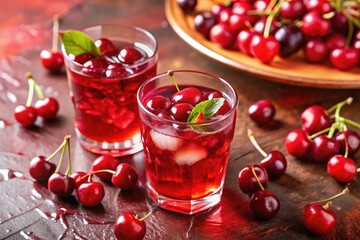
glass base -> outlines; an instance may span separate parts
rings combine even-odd
[[[158,194],[152,186],[148,183],[147,185],[148,193],[152,200],[160,207],[164,209],[184,214],[192,215],[208,209],[216,205],[220,202],[222,193],[222,187],[219,187],[216,191],[211,194],[199,199],[191,200],[182,200],[169,198],[162,195]]]
[[[98,154],[107,154],[111,155],[115,157],[130,155],[134,154],[142,150],[144,148],[143,147],[140,134],[135,135],[132,139],[127,140],[123,142],[116,142],[112,143],[104,142],[98,142],[87,138],[77,129],[75,129],[76,134],[81,146],[91,152]]]

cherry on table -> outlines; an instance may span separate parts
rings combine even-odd
[[[30,174],[36,181],[41,182],[47,182],[51,175],[55,172],[56,166],[55,164],[48,161],[46,159],[44,156],[38,156],[34,158],[30,161],[30,163],[29,170]]]
[[[113,175],[111,181],[114,186],[118,187],[123,190],[129,190],[133,189],[136,185],[138,180],[138,175],[134,167],[133,168],[130,164],[124,163],[120,163],[117,167],[114,174]]]
[[[69,176],[65,175],[61,173],[57,172],[58,173],[53,173],[50,177],[48,181],[48,189],[56,195],[63,198],[70,196],[75,188],[75,183],[74,179]]]
[[[287,150],[289,154],[297,158],[302,159],[308,157],[311,147],[311,142],[308,137],[307,133],[304,130],[300,129],[294,129],[288,133],[286,137],[285,144]]]
[[[64,66],[64,60],[63,56],[61,52],[55,51],[48,49],[44,50],[42,50],[40,54],[40,57],[42,65],[48,70],[53,73],[57,73],[61,72],[61,71]]]
[[[262,161],[261,159],[260,165],[265,168],[268,174],[269,181],[270,180],[274,180],[280,177],[285,173],[287,166],[287,161],[285,157],[281,152],[277,151],[272,151],[267,154],[267,155]]]
[[[312,141],[311,151],[311,155],[315,161],[325,162],[329,160],[334,155],[338,154],[340,148],[339,144],[335,139],[331,138],[328,137],[324,135],[322,135],[315,137]]]
[[[103,185],[99,182],[85,182],[87,183],[82,183],[76,190],[76,195],[81,204],[87,207],[92,207],[97,205],[101,203],[102,199],[104,198],[105,192]]]
[[[45,97],[42,99],[40,99],[35,102],[34,106],[37,112],[38,116],[39,116],[47,120],[52,119],[55,117],[59,109],[59,105],[58,101],[54,98],[50,97]]]
[[[256,123],[259,125],[265,125],[269,124],[273,121],[276,111],[274,106],[269,100],[265,99],[252,103],[248,110],[249,117]]]
[[[329,208],[325,209],[320,203],[313,203],[306,206],[303,211],[303,215],[302,219],[304,224],[307,229],[313,233],[320,235],[325,235],[330,233],[333,232],[336,227],[336,216],[334,212],[330,209]]]
[[[348,148],[348,155],[350,156],[356,154],[360,147],[360,137],[358,133],[352,130],[344,130],[346,131],[341,131],[337,133],[336,132],[335,139],[339,142],[340,146],[340,149],[339,153],[345,154],[346,148],[346,144]]]
[[[117,239],[122,240],[128,239],[129,240],[142,240],[145,235],[146,231],[146,227],[145,223],[142,219],[138,219],[136,215],[134,213],[130,212],[123,212],[116,220],[116,221],[114,225],[114,233]]]
[[[313,105],[305,109],[301,115],[301,117],[302,129],[308,133],[310,135],[314,134],[318,132],[331,126],[333,122],[325,108],[319,105]]]
[[[262,220],[268,220],[272,218],[277,215],[280,209],[280,202],[277,196],[273,193],[267,190],[259,190],[252,195],[250,199],[250,208],[256,217]]]
[[[115,170],[120,163],[120,162],[117,158],[110,155],[102,155],[97,158],[96,158],[92,164],[91,168],[91,172],[95,172],[97,173],[93,173],[102,180],[105,181],[110,181],[112,178],[113,174],[112,174],[108,172],[101,172],[102,169],[103,170],[111,170],[115,171]],[[96,171],[100,171],[100,172],[96,172]]]
[[[263,186],[265,186],[268,182],[268,175],[265,168],[259,165],[250,165],[245,167],[239,172],[238,179],[238,184],[242,192],[246,193],[247,194],[252,194],[260,190],[261,188],[258,183],[257,180],[252,171],[252,167],[255,172],[257,176],[257,177]]]
[[[17,122],[19,122],[22,126],[27,127],[33,126],[36,120],[37,116],[37,112],[35,108],[31,106],[19,105],[15,108],[14,112],[14,116]]]
[[[355,178],[357,174],[357,166],[354,160],[350,158],[342,156],[343,155],[336,155],[332,157],[331,157],[327,164],[327,171],[331,177],[332,177],[337,181],[343,183],[348,183],[355,179]]]
[[[75,188],[78,188],[81,184],[86,183],[92,181],[92,175],[89,175],[88,173],[80,171],[76,172],[75,172],[70,175],[70,177],[74,179],[75,183]]]

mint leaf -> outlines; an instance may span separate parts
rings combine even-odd
[[[100,49],[96,46],[90,36],[80,31],[72,30],[67,30],[67,31],[60,33],[60,38],[64,46],[67,53],[70,54],[77,56],[84,53],[91,53],[97,55],[101,55]]]
[[[206,120],[210,118],[215,114],[216,114],[223,104],[225,100],[224,98],[213,98],[215,99],[207,100],[203,101],[197,104],[192,110],[192,111],[189,116],[187,122],[190,123],[194,123],[196,119],[200,112],[202,112],[204,116],[204,120]]]

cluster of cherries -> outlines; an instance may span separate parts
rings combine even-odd
[[[26,73],[26,77],[28,81],[29,86],[28,97],[25,105],[19,105],[15,108],[14,112],[14,116],[17,122],[19,122],[22,126],[26,127],[30,127],[34,125],[37,118],[40,117],[46,120],[51,120],[55,117],[59,109],[59,103],[55,98],[51,97],[46,97],[43,92],[40,86],[36,82],[33,77],[31,73]],[[39,99],[35,103],[32,107],[33,96],[35,91]]]
[[[231,0],[223,4],[218,3],[212,6],[210,11],[202,12],[194,16],[194,25],[196,30],[205,37],[227,49],[236,49],[265,63],[271,62],[275,56],[286,58],[302,50],[305,60],[312,63],[319,63],[328,60],[338,69],[347,70],[358,65],[360,57],[360,4],[356,1],[302,0]],[[178,0],[179,6],[187,13],[192,12],[197,4],[197,0]]]
[[[47,183],[47,188],[57,196],[64,199],[70,197],[75,189],[78,201],[84,206],[89,207],[93,207],[100,204],[105,194],[103,183],[95,181],[93,181],[93,175],[95,175],[104,182],[111,182],[112,185],[125,191],[131,190],[136,187],[138,180],[138,175],[134,167],[126,163],[122,163],[116,158],[110,155],[101,155],[93,162],[89,173],[80,171],[71,173],[70,140],[70,136],[66,135],[62,143],[48,158],[41,155],[33,158],[30,163],[29,170],[31,176],[37,181],[41,183]],[[130,212],[123,212],[117,219],[114,225],[115,236],[119,239],[141,239],[144,237],[146,230],[145,224],[143,220],[148,217],[151,213],[142,218]],[[60,172],[60,168],[62,164],[66,151],[68,154],[68,162],[67,169],[65,173]],[[49,161],[61,152],[61,156],[57,166]]]
[[[239,186],[242,192],[250,195],[250,208],[256,217],[263,220],[268,220],[277,215],[280,209],[280,202],[277,196],[270,191],[263,189],[269,180],[275,180],[284,175],[287,165],[287,160],[281,152],[277,151],[272,151],[267,154],[267,153],[263,151],[256,141],[251,130],[248,130],[248,136],[251,141],[257,150],[262,154],[264,158],[259,164],[249,165],[244,168],[239,172],[238,181]]]
[[[213,91],[209,91],[204,93],[199,89],[195,87],[187,87],[180,90],[178,86],[174,77],[174,72],[168,70],[168,75],[173,79],[177,92],[173,94],[170,98],[160,95],[156,95],[147,100],[145,107],[150,111],[160,117],[165,119],[178,121],[181,122],[191,122],[196,123],[203,122],[214,116],[214,117],[226,114],[231,108],[228,102],[224,97],[221,92],[215,90]],[[218,107],[215,112],[209,113],[210,114],[200,111],[193,117],[190,116],[193,111],[194,107],[199,106],[200,103],[206,104],[206,101],[211,101],[211,100],[219,102]]]

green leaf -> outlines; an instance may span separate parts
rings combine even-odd
[[[223,98],[213,98],[215,99],[207,100],[203,101],[197,104],[192,110],[192,111],[189,116],[187,122],[190,123],[194,123],[196,119],[200,112],[202,112],[204,116],[204,120],[206,120],[210,118],[215,114],[216,114],[221,107],[224,103],[225,99]]]
[[[72,30],[67,30],[67,31],[60,33],[60,38],[64,46],[67,53],[70,54],[77,56],[84,53],[91,53],[97,55],[101,55],[100,49],[96,46],[90,36],[80,31]]]

